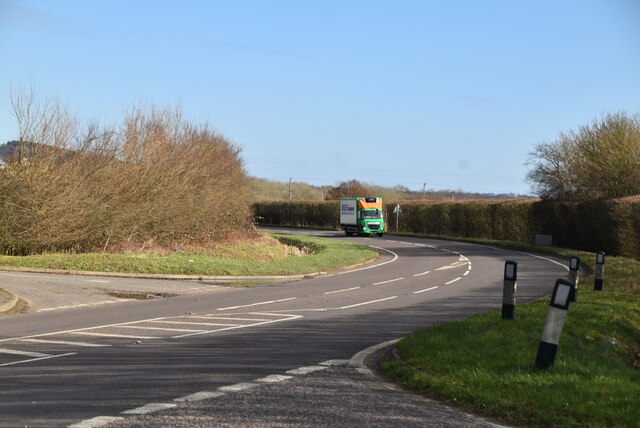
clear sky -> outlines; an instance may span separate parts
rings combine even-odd
[[[560,132],[574,129],[610,112],[640,113],[640,0],[599,0],[367,1],[332,0],[124,1],[0,0],[0,144],[18,136],[10,108],[9,89],[33,86],[44,95],[57,97],[84,120],[116,121],[133,104],[181,105],[188,120],[207,123],[241,148],[248,174],[263,178],[326,185],[352,179],[385,186],[404,185],[411,189],[458,189],[475,192],[528,193],[525,162],[534,145],[555,140]]]

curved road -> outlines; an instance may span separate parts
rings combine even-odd
[[[115,426],[355,426],[423,426],[429,423],[455,426],[492,424],[398,389],[371,376],[366,369],[349,367],[348,360],[362,349],[400,337],[425,326],[501,308],[503,263],[508,259],[518,261],[518,303],[550,294],[556,279],[566,276],[565,262],[535,255],[467,243],[399,237],[369,238],[346,238],[336,232],[288,230],[293,233],[353,240],[378,248],[383,256],[377,262],[341,272],[277,286],[250,288],[230,288],[194,282],[61,276],[0,272],[0,287],[23,295],[29,291],[33,300],[38,294],[32,287],[68,294],[66,300],[82,295],[82,304],[48,307],[40,301],[37,312],[0,318],[0,416],[3,426],[102,426],[110,421]],[[98,284],[107,288],[155,291],[163,287],[180,291],[185,296],[134,302],[85,292]]]

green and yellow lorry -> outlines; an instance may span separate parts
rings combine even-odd
[[[382,198],[378,197],[360,197],[356,198],[340,198],[340,224],[346,235],[347,236],[357,235],[361,236],[375,234],[382,237],[384,230],[384,221],[382,207]]]

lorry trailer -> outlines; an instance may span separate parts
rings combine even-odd
[[[384,231],[384,221],[382,207],[382,198],[378,197],[359,197],[355,198],[340,198],[340,224],[346,235],[346,236],[359,235],[368,235],[375,234],[382,237]]]

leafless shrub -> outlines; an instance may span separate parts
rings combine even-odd
[[[126,113],[122,124],[109,127],[92,124],[82,127],[59,104],[48,100],[38,104],[33,96],[22,93],[13,97],[13,106],[20,133],[17,153],[8,160],[8,166],[0,171],[0,203],[4,209],[0,221],[0,249],[6,253],[29,253],[47,251],[113,251],[161,247],[182,246],[188,243],[202,245],[210,241],[249,231],[250,212],[247,200],[246,177],[240,156],[240,149],[204,125],[195,125],[185,120],[179,109],[136,108]]]

